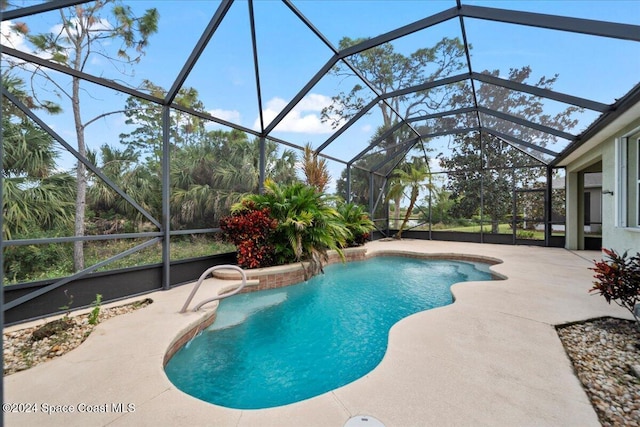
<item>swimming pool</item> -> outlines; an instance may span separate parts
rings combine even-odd
[[[377,366],[385,355],[389,330],[399,320],[417,312],[452,303],[450,286],[456,282],[492,280],[488,265],[458,261],[413,259],[393,256],[327,266],[324,274],[297,285],[255,293],[235,295],[221,302],[215,323],[175,353],[165,367],[166,375],[177,388],[199,399],[222,406],[240,409],[257,409],[278,406],[303,400],[343,386],[365,375]]]

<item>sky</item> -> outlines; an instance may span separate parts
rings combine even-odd
[[[235,1],[184,85],[196,88],[208,112],[215,116],[251,129],[260,129],[259,112],[261,108],[266,126],[329,59],[334,53],[282,3],[275,0],[255,0],[254,5],[262,106],[258,103],[247,2]],[[467,36],[472,46],[472,66],[474,71],[499,69],[504,76],[509,67],[532,66],[533,82],[543,76],[560,75],[553,90],[608,103],[623,95],[640,80],[640,43],[581,35],[471,19],[464,19]],[[130,77],[98,55],[93,56],[87,71],[136,87],[146,78],[167,89],[171,86],[220,2],[199,0],[137,0],[128,3],[137,15],[154,6],[160,12],[159,32],[152,36],[145,54]],[[375,36],[455,6],[455,1],[303,0],[292,2],[335,47],[344,36],[355,38]],[[273,135],[301,146],[309,142],[316,148],[332,135],[333,129],[329,123],[322,123],[320,115],[322,109],[330,105],[332,96],[349,91],[356,79],[327,77],[321,80],[275,130]],[[640,25],[640,2],[636,0],[582,1],[506,1],[462,1],[467,4],[595,19]],[[327,155],[348,160],[367,146],[380,121],[380,112],[374,108],[326,149]],[[393,42],[396,51],[408,56],[419,47],[431,46],[443,37],[460,37],[459,21],[455,19]],[[105,112],[121,109],[127,97],[88,83],[82,104],[85,121]],[[89,147],[95,149],[105,143],[116,146],[119,133],[128,131],[123,114],[116,114],[98,120],[87,128]],[[69,105],[61,101],[65,114],[46,117],[47,124],[73,145],[75,140]],[[33,33],[51,31],[59,19],[54,11],[40,16],[22,19]],[[19,49],[30,50],[26,41],[7,32],[11,23],[2,22],[2,42]],[[582,130],[598,116],[595,112],[585,112],[578,127]],[[335,162],[328,162],[333,179],[338,178],[344,166]],[[52,86],[41,87],[40,93],[53,99]],[[70,79],[60,79],[61,88],[69,88]],[[549,110],[563,108],[549,102]],[[71,161],[64,155],[62,163]]]

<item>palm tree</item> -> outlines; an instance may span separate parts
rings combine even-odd
[[[425,162],[415,158],[413,163],[409,165],[409,169],[405,170],[399,169],[395,171],[392,177],[392,183],[389,192],[389,197],[393,198],[403,194],[406,188],[410,187],[411,191],[409,205],[406,211],[403,221],[394,237],[400,240],[402,232],[408,221],[411,215],[421,189],[425,189],[430,188],[430,184],[423,182],[429,177],[430,173]],[[396,212],[399,212],[399,203],[396,207]]]
[[[118,149],[105,144],[100,147],[100,170],[119,187],[147,211],[159,216],[160,210],[160,183],[159,178],[143,165],[139,163],[139,154],[130,146],[123,150]],[[113,189],[100,179],[89,180],[90,184],[88,191],[88,203],[92,210],[99,216],[103,214],[116,215],[115,221],[109,221],[113,227],[118,228],[118,223],[123,220],[133,222],[140,228],[143,217],[142,213],[117,194]],[[96,152],[88,151],[88,159],[96,165]]]
[[[45,131],[38,127],[10,102],[2,102],[3,183],[2,187],[3,197],[2,212],[3,218],[2,231],[4,240],[63,236],[71,234],[74,219],[75,181],[74,177],[68,173],[56,171],[58,154],[54,148],[54,141]],[[6,280],[17,282],[34,279],[53,266],[59,275],[65,272],[65,264],[70,264],[71,254],[64,245],[49,244],[43,245],[10,246],[3,249],[3,273]],[[2,77],[3,86],[30,108],[38,108],[22,89],[23,81],[4,73]],[[47,109],[54,112],[57,108],[53,103]]]
[[[259,170],[260,139],[249,140],[246,133],[236,130],[228,132],[222,131],[213,131],[204,136],[198,143],[174,148],[171,170],[172,193],[171,191],[172,219],[175,227],[190,226],[214,226],[219,219],[229,213],[231,206],[239,201],[245,194],[258,192],[260,175]],[[290,150],[284,150],[279,157],[276,143],[272,141],[265,141],[265,174],[282,184],[296,182],[295,171],[296,155]]]
[[[34,231],[66,230],[72,224],[75,193],[73,177],[67,173],[56,172],[56,162],[58,155],[54,148],[54,141],[45,131],[38,127],[9,102],[2,102],[3,176],[3,235],[5,239],[10,239],[22,234]],[[2,82],[9,91],[28,105],[33,105],[24,91],[22,80],[3,73]],[[55,111],[53,104],[50,111]]]

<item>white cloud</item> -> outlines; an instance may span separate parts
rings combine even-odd
[[[14,24],[12,21],[4,21],[0,23],[0,41],[3,45],[8,46],[21,51],[29,51],[26,47],[25,39],[24,35],[16,31],[12,28]]]
[[[109,31],[114,28],[108,20],[104,18],[94,22],[89,28],[89,31],[95,33],[99,31]],[[76,16],[75,18],[69,20],[69,26],[67,27],[71,33],[76,37],[78,33],[76,29],[80,27],[79,24],[79,20]],[[62,34],[67,35],[63,28],[62,24],[57,24],[51,28],[51,33],[56,34]]]
[[[365,124],[367,125],[362,126],[361,130],[365,133],[370,133],[372,129],[372,126],[369,124]]]
[[[43,52],[36,53],[27,43],[24,35],[12,29],[14,23],[11,21],[3,21],[0,25],[0,42],[5,45],[9,46],[18,50],[32,54],[45,59],[50,59],[51,55],[47,53]],[[89,27],[92,32],[103,31],[108,31],[114,29],[107,19],[101,19]],[[50,34],[62,34],[66,35],[63,30],[62,24],[55,24],[50,30]],[[78,18],[75,18],[70,21],[71,25],[71,33],[76,32]],[[96,59],[91,60],[93,65],[102,63]],[[67,51],[70,51],[72,45],[68,44],[65,47]],[[104,45],[109,44],[108,38],[101,43]],[[32,64],[26,64],[27,69],[34,68]],[[11,61],[16,63],[21,61],[12,58]]]
[[[286,132],[316,134],[329,134],[334,131],[330,123],[321,121],[321,111],[326,107],[330,106],[332,102],[331,98],[320,94],[315,94],[311,93],[304,97],[296,106],[278,125],[275,129],[282,132]],[[263,117],[266,124],[270,123],[286,106],[287,102],[281,98],[275,97],[267,102],[266,107],[263,111]],[[260,125],[258,117],[254,122],[254,129],[259,129]]]
[[[93,33],[93,37],[96,37],[96,33],[104,31],[109,31],[113,30],[112,24],[106,19],[102,19],[95,21],[88,29]],[[80,27],[79,22],[79,18],[76,17],[69,20],[69,24],[67,27],[68,31],[74,36],[78,37],[78,30]],[[67,31],[63,29],[63,24],[55,24],[50,31],[53,34],[61,34],[67,37]],[[102,56],[98,55],[99,56],[92,56],[90,61],[91,65],[100,66],[107,64]],[[61,43],[67,51],[67,56],[71,55],[72,46],[68,43]],[[99,44],[103,47],[111,44],[109,38],[104,38]],[[87,24],[87,21],[82,24]]]
[[[0,41],[2,44],[23,52],[34,54],[33,50],[27,43],[25,35],[13,29],[14,23],[11,21],[5,21],[0,23]],[[31,72],[35,71],[37,67],[34,64],[6,55],[1,58],[9,64],[16,65],[20,65],[20,67]],[[39,56],[45,58],[41,53]]]
[[[236,124],[241,124],[241,115],[239,111],[235,110],[212,109],[207,112],[214,117]]]

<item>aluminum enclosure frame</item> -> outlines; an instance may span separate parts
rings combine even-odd
[[[476,133],[482,142],[483,135],[491,135],[534,160],[539,167],[546,169],[545,203],[545,246],[551,243],[551,218],[552,172],[562,164],[562,160],[640,101],[640,83],[612,104],[605,104],[594,100],[520,83],[474,71],[465,25],[468,20],[481,20],[581,34],[640,43],[640,25],[634,25],[463,4],[463,0],[455,0],[455,6],[364,41],[342,50],[335,46],[291,0],[281,0],[286,7],[333,55],[292,98],[271,122],[267,123],[263,114],[263,101],[253,0],[247,0],[251,43],[259,118],[259,129],[251,129],[205,112],[194,110],[175,103],[175,98],[233,4],[241,0],[222,0],[163,99],[159,98],[111,80],[79,71],[5,45],[0,45],[0,53],[4,56],[27,62],[125,94],[150,102],[162,108],[162,218],[156,218],[107,177],[86,158],[82,156],[35,113],[3,87],[2,102],[10,102],[30,118],[153,224],[157,231],[109,235],[15,240],[0,239],[0,249],[23,245],[135,238],[147,238],[146,242],[65,278],[56,281],[4,304],[4,298],[0,296],[0,324],[4,325],[4,311],[26,303],[52,290],[83,277],[101,267],[158,242],[162,242],[162,289],[169,289],[171,285],[170,236],[215,233],[220,229],[171,230],[169,197],[170,137],[170,112],[174,110],[195,116],[259,138],[260,144],[259,173],[261,191],[265,175],[265,145],[267,140],[299,150],[304,149],[300,143],[275,137],[272,133],[325,75],[338,65],[347,67],[360,82],[374,94],[374,98],[316,149],[318,156],[346,165],[347,195],[351,195],[352,168],[363,170],[369,175],[369,208],[372,215],[383,201],[384,192],[393,170],[417,144],[422,144],[437,136]],[[457,21],[462,36],[466,59],[466,72],[388,93],[380,93],[351,62],[352,56],[448,21]],[[479,105],[477,92],[479,84],[490,85],[575,106],[598,113],[599,117],[584,131],[577,135]],[[468,84],[472,91],[472,106],[405,118],[393,108],[390,99],[450,84]],[[358,121],[380,103],[395,114],[397,122],[350,159],[340,159],[323,152]],[[546,147],[491,128],[481,120],[483,113],[508,122],[569,141],[568,146],[559,153]],[[54,0],[2,12],[1,22],[7,22],[41,13],[87,3],[91,0]],[[381,148],[381,143],[395,132],[404,128],[412,135],[394,147],[398,151],[369,169],[362,167],[358,161]],[[421,133],[416,122],[470,113],[476,117],[474,126]],[[383,182],[376,197],[373,184],[377,178]],[[377,230],[376,235],[384,236],[385,230]],[[543,160],[545,155],[553,157],[550,161]],[[393,164],[385,174],[380,171]],[[481,232],[478,241],[486,241]],[[4,196],[0,184],[0,200]],[[485,148],[481,141],[481,155]],[[0,143],[0,161],[3,155]],[[0,399],[3,392],[0,382]],[[0,266],[4,261],[0,255]]]
[[[333,55],[270,123],[266,123],[259,107],[260,130],[243,127],[207,113],[190,109],[174,103],[175,97],[228,12],[236,0],[222,0],[165,97],[161,99],[110,80],[81,72],[7,46],[0,46],[2,54],[28,62],[157,104],[163,108],[163,159],[162,218],[154,218],[92,165],[41,120],[3,88],[3,97],[16,105],[119,194],[129,202],[158,228],[158,232],[127,234],[126,238],[139,237],[159,238],[163,241],[164,289],[169,288],[169,237],[175,235],[189,233],[212,233],[219,229],[171,231],[169,220],[168,174],[170,161],[168,118],[171,110],[181,111],[246,133],[260,139],[262,148],[259,165],[261,182],[265,178],[264,144],[267,139],[301,150],[301,145],[274,137],[271,133],[329,71],[338,64],[346,65],[376,97],[319,146],[316,151],[319,156],[346,165],[349,177],[353,168],[363,168],[356,163],[364,156],[376,149],[384,139],[403,125],[415,136],[401,145],[401,152],[368,170],[372,179],[375,174],[387,182],[391,173],[381,174],[378,170],[392,161],[398,163],[415,145],[439,135],[475,132],[493,135],[546,167],[553,167],[564,157],[606,124],[625,112],[632,105],[640,100],[640,84],[612,105],[515,82],[473,71],[465,27],[466,19],[478,19],[631,41],[640,43],[640,26],[528,12],[467,5],[457,0],[455,6],[342,50],[338,49],[290,0],[282,0],[285,6],[326,46],[332,51]],[[457,20],[462,34],[468,72],[388,93],[380,93],[349,60],[351,56],[451,20]],[[586,132],[576,135],[478,105],[476,82],[500,87],[576,106],[601,113],[600,117]],[[419,117],[402,117],[387,100],[391,98],[454,83],[468,83],[472,89],[473,106]],[[339,159],[322,152],[378,103],[384,103],[398,118],[397,124],[371,143],[363,150],[350,159]],[[480,113],[571,141],[569,145],[561,154],[538,145],[533,141],[525,141],[486,126],[482,122]],[[475,113],[477,124],[473,127],[421,134],[413,124],[418,121],[458,114]],[[23,8],[3,12],[2,21],[8,21],[61,8],[87,3],[89,0],[55,0]],[[258,104],[262,104],[253,1],[247,1],[249,11],[252,49]],[[38,239],[37,243],[53,243],[67,241],[95,240],[95,237],[69,237],[61,239]],[[0,246],[4,247],[35,243],[6,240],[2,240]],[[555,156],[551,162],[544,162],[537,154]]]

